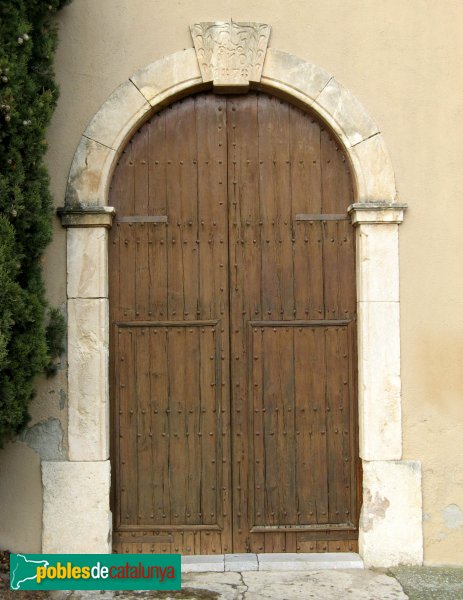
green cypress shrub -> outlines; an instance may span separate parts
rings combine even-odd
[[[58,90],[54,80],[52,63],[58,37],[52,16],[70,0],[0,0],[0,445],[20,431],[28,421],[28,405],[34,395],[33,378],[44,370],[51,373],[54,356],[63,348],[56,332],[63,330],[63,318],[56,309],[48,313],[41,270],[41,261],[44,250],[51,238],[52,225],[52,207],[48,177],[43,158],[47,148],[45,133],[58,98]]]

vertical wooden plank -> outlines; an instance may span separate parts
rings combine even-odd
[[[170,524],[177,524],[185,523],[186,514],[186,499],[188,476],[184,453],[185,449],[180,437],[184,420],[179,412],[185,410],[185,393],[189,393],[191,382],[191,369],[188,369],[188,354],[185,327],[170,327],[167,334],[168,342],[168,357],[167,361],[169,377],[169,399],[168,418],[170,430],[169,445],[169,478],[170,500]],[[179,371],[178,365],[182,365],[183,370]]]
[[[130,215],[134,214],[135,205],[134,186],[134,180],[135,174],[133,156],[133,141],[131,140],[123,151],[118,161],[116,169],[111,183],[110,190],[111,204],[116,207],[119,215]]]
[[[148,214],[149,198],[149,163],[148,159],[149,145],[149,125],[140,128],[135,134],[132,139],[132,156],[134,175],[134,210],[133,214],[144,215]]]
[[[166,110],[152,116],[150,121],[145,126],[148,132],[148,202],[147,215],[167,216],[167,175]],[[167,230],[168,224],[161,223],[157,224],[147,224],[148,230],[148,267],[147,280],[149,298],[148,319],[164,320],[167,316],[167,297],[168,293],[167,284]]]
[[[279,525],[296,523],[295,489],[294,390],[292,327],[264,327],[263,388],[265,408],[265,470],[266,508],[265,523]]]
[[[120,372],[119,385],[119,407],[120,417],[119,440],[120,448],[119,457],[121,462],[120,471],[121,494],[120,515],[120,524],[127,524],[135,523],[137,518],[138,493],[137,470],[137,438],[136,434],[137,426],[137,418],[134,406],[135,395],[134,382],[136,377],[135,371],[136,344],[132,329],[127,328],[119,328],[119,368]]]
[[[356,313],[356,296],[355,273],[355,231],[350,221],[339,221],[337,230],[338,234],[338,283],[339,293],[338,314],[341,319],[352,318]]]
[[[317,214],[322,212],[322,198],[321,194],[322,186],[320,151],[320,126],[315,117],[296,108],[290,106],[289,117],[290,151],[291,171],[291,198],[293,215],[300,214]]]
[[[119,478],[119,425],[118,366],[114,364],[118,355],[118,334],[114,324],[119,313],[119,228],[114,227],[109,231],[108,249],[109,305],[110,309],[109,322],[109,387],[110,409],[110,456],[112,460],[112,482],[110,494],[110,506],[114,521],[117,522],[119,513],[118,508],[119,501],[118,496],[118,491],[120,487]]]
[[[297,533],[295,532],[290,532],[285,534],[285,551],[291,553],[296,553],[297,551]]]
[[[340,149],[327,130],[321,132],[321,157],[323,186],[322,191],[322,209],[324,213],[347,214],[347,208],[352,199],[352,185],[350,181],[344,156]],[[323,250],[324,263],[323,267],[324,271],[325,311],[325,318],[342,318],[344,314],[340,305],[342,301],[339,295],[339,277],[335,276],[339,273],[338,256],[338,222],[328,222],[324,223]]]
[[[135,253],[135,262],[134,266],[135,276],[135,319],[147,320],[148,316],[150,293],[148,274],[148,237],[147,226],[143,223],[132,224],[132,230]],[[149,194],[149,176],[148,153],[149,127],[142,127],[135,134],[132,140],[132,155],[134,179],[134,199],[133,214],[142,215],[148,214]]]
[[[197,316],[203,319],[215,319],[219,321],[211,339],[209,330],[201,334],[201,356],[205,369],[201,376],[205,378],[203,428],[214,435],[208,437],[211,447],[211,453],[207,451],[208,443],[204,445],[203,460],[203,470],[204,494],[207,482],[211,480],[210,487],[215,486],[216,490],[209,490],[205,510],[210,521],[224,524],[221,543],[223,550],[230,551],[232,541],[229,523],[231,519],[231,479],[229,453],[230,435],[229,414],[229,316],[227,186],[227,151],[226,98],[217,96],[203,95],[197,97],[195,106],[198,156],[198,205],[199,297]],[[199,541],[206,536],[198,536]]]
[[[308,553],[317,552],[316,541],[310,541],[302,540],[302,541],[298,539],[297,541],[297,552],[306,553]],[[298,538],[300,537],[300,534],[298,534]]]
[[[355,501],[351,498],[356,489],[355,480],[358,457],[358,448],[356,442],[356,427],[351,414],[351,407],[355,402],[352,392],[352,374],[350,370],[349,356],[352,352],[350,345],[350,337],[349,325],[340,329],[339,350],[339,369],[342,374],[342,390],[334,416],[336,420],[334,427],[338,428],[341,436],[340,451],[343,460],[340,481],[340,495],[343,505],[340,512],[344,511],[343,520],[358,524]]]
[[[253,358],[263,362],[263,392],[265,411],[265,436],[264,440],[265,448],[265,524],[270,525],[279,525],[280,500],[279,495],[279,487],[276,483],[280,475],[280,467],[278,454],[279,418],[278,393],[279,358],[277,352],[277,333],[276,328],[262,327],[263,337],[263,345],[266,350],[261,357]],[[267,535],[265,544],[267,548]]]
[[[230,99],[228,115],[229,123],[230,221],[229,225],[233,263],[231,267],[231,288],[233,303],[236,307],[234,313],[236,329],[233,333],[238,335],[238,339],[247,339],[247,326],[243,329],[248,319],[262,319],[260,281],[262,268],[261,259],[261,201],[259,189],[259,149],[258,104],[256,95],[249,95],[235,99]]]
[[[314,476],[315,469],[312,462],[320,458],[313,453],[312,441],[313,432],[313,399],[315,391],[314,386],[316,375],[313,370],[315,358],[310,352],[316,349],[310,343],[314,333],[306,327],[296,327],[294,333],[295,388],[296,441],[296,484],[297,524],[308,524],[316,522],[315,491],[316,484]]]
[[[339,283],[337,275],[339,271],[338,264],[338,238],[337,231],[338,223],[335,221],[323,221],[322,225],[323,237],[323,270],[324,292],[324,315],[325,319],[335,319],[340,318],[339,311],[340,298],[339,297]]]
[[[316,542],[316,551],[319,552],[328,552],[328,541],[324,540],[322,540]]]
[[[320,127],[313,117],[295,108],[291,108],[289,116],[290,146],[292,222],[294,242],[294,283],[295,319],[319,319],[322,313],[323,301],[321,243],[317,241],[317,232],[312,223],[296,220],[296,215],[305,214],[316,214],[321,212],[321,192]]]
[[[278,364],[275,374],[278,378],[278,390],[276,398],[277,421],[278,425],[275,434],[277,438],[278,474],[273,484],[279,491],[278,524],[289,525],[297,523],[296,506],[295,463],[294,395],[294,364],[293,327],[277,327],[276,332],[276,356]]]
[[[265,423],[264,418],[265,410],[263,392],[263,332],[260,327],[254,326],[251,333],[252,339],[248,361],[250,373],[249,388],[249,393],[252,398],[250,409],[252,417],[250,458],[250,469],[252,473],[249,501],[250,522],[254,525],[265,525],[265,472],[266,468],[265,439]],[[255,552],[263,552],[265,548],[265,534],[261,533],[250,534],[250,551]]]
[[[135,244],[135,319],[145,321],[151,318],[150,310],[151,304],[150,298],[151,294],[150,268],[149,257],[149,245],[150,247],[149,232],[150,224],[138,223],[132,226]]]
[[[252,506],[251,516],[255,525],[265,525],[267,521],[265,511],[266,483],[265,479],[266,467],[266,453],[265,449],[266,431],[264,417],[266,407],[264,403],[264,381],[263,340],[264,335],[263,328],[253,326],[252,337],[252,355],[249,360],[252,377],[250,384],[253,401],[251,409],[253,426],[251,430],[252,448],[251,446],[252,459],[251,468],[253,472],[253,487],[250,499]]]
[[[120,228],[118,223],[109,230],[108,241],[108,274],[109,286],[108,291],[110,310],[110,324],[120,319],[120,303],[119,299],[120,289]],[[110,352],[111,359],[114,355],[112,352]]]
[[[198,197],[200,268],[200,317],[204,319],[218,318],[223,307],[228,306],[228,289],[227,206],[227,154],[226,131],[226,102],[224,98],[203,95],[196,98],[196,114],[198,181]],[[224,313],[221,317],[229,317]]]
[[[182,318],[186,320],[196,320],[196,314],[199,304],[199,255],[197,246],[198,234],[198,193],[197,170],[197,141],[195,111],[195,98],[184,100],[179,111],[180,123],[183,129],[182,140],[179,153],[180,157],[179,174],[181,213],[179,232],[180,232],[181,244],[182,277],[184,282],[183,299],[184,310]]]
[[[229,238],[230,268],[231,355],[230,360],[232,432],[234,552],[245,552],[250,550],[249,530],[252,518],[249,498],[252,493],[251,486],[252,452],[249,441],[250,401],[248,386],[248,324],[253,312],[259,309],[260,299],[258,262],[252,260],[258,254],[257,244],[251,243],[250,239],[256,239],[258,224],[256,220],[259,211],[258,198],[251,190],[255,191],[258,184],[255,177],[256,172],[257,142],[254,136],[247,136],[248,130],[257,133],[257,103],[255,97],[238,97],[227,100],[228,148]],[[251,198],[255,205],[251,208]],[[251,251],[254,256],[248,256]]]
[[[148,212],[144,214],[153,215],[167,215],[167,183],[166,178],[167,164],[166,151],[167,153],[166,132],[166,110],[159,113],[155,114],[145,126],[148,131],[148,194]]]
[[[330,540],[332,541],[328,541],[328,552],[349,552],[348,548],[349,542],[344,540]]]
[[[179,157],[183,140],[187,144],[191,144],[191,140],[187,136],[192,133],[188,126],[188,118],[182,105],[177,103],[166,110],[166,178],[167,209],[168,216],[167,237],[167,263],[168,299],[167,315],[168,319],[176,320],[183,319],[184,311],[184,282],[183,255],[181,229],[184,221],[182,196],[183,190],[180,160],[184,159]]]
[[[315,523],[328,523],[328,469],[326,435],[326,406],[325,389],[329,375],[327,371],[325,327],[314,327],[310,332],[308,341],[309,345],[308,351],[311,358],[311,382],[310,389],[314,391],[310,404],[313,422],[311,439],[312,443],[312,454],[313,460],[311,466],[313,473],[313,485],[315,500]]]
[[[199,338],[200,376],[199,404],[197,429],[202,433],[202,442],[198,451],[199,464],[196,473],[200,475],[198,511],[202,511],[201,522],[213,524],[222,522],[221,507],[217,500],[226,490],[221,490],[222,477],[218,477],[222,466],[220,449],[222,430],[216,426],[221,415],[217,415],[217,367],[216,336],[220,334],[213,328],[200,327],[197,334]]]
[[[161,321],[165,319],[168,313],[168,279],[167,264],[168,236],[168,224],[148,224],[148,274],[149,296],[150,300],[149,305],[148,319],[159,320]]]
[[[196,327],[183,327],[178,329],[184,330],[185,358],[183,365],[184,372],[181,376],[184,382],[181,401],[176,409],[179,416],[178,434],[180,438],[183,461],[182,471],[185,478],[185,513],[183,523],[198,523],[205,522],[204,507],[202,501],[202,485],[206,485],[203,478],[198,479],[198,475],[202,470],[202,462],[203,446],[209,436],[201,425],[201,417],[203,393],[207,393],[203,387],[204,382],[202,376],[204,356],[200,351],[200,330]]]
[[[350,485],[351,497],[351,504],[353,516],[353,522],[357,525],[359,521],[361,506],[363,496],[362,491],[362,481],[363,477],[362,462],[359,452],[359,426],[358,422],[359,416],[357,401],[358,395],[358,390],[357,367],[358,362],[357,355],[357,334],[356,321],[354,320],[348,325],[348,356],[347,356],[349,372],[349,426],[346,430],[345,435],[347,436],[349,445],[349,455],[354,458],[351,463]]]
[[[200,534],[201,554],[221,554],[221,534],[217,532],[213,531],[201,531]]]
[[[120,392],[121,377],[125,378],[120,359],[122,348],[120,335],[118,327],[114,326],[112,331],[114,354],[110,357],[112,373],[110,391],[112,392],[111,399],[111,449],[112,469],[111,508],[113,515],[113,526],[115,529],[120,525],[122,518],[122,494],[123,480],[121,450],[121,439],[120,437],[122,422],[123,409],[121,405],[122,398]]]
[[[322,127],[321,132],[321,166],[322,188],[322,213],[329,213],[338,214],[347,213],[347,209],[353,197],[352,182],[350,178],[346,158],[339,145],[333,138],[330,132]]]
[[[152,453],[151,403],[150,374],[150,330],[144,327],[133,330],[136,337],[137,355],[137,376],[135,381],[136,413],[137,459],[138,475],[137,479],[138,489],[138,506],[137,523],[149,526],[151,522],[152,509],[153,481],[151,477],[147,478],[146,475],[153,472]]]
[[[280,553],[286,551],[286,533],[265,533],[265,552],[272,553]]]
[[[326,370],[328,375],[326,390],[326,432],[328,463],[328,495],[329,523],[336,523],[345,522],[347,516],[346,512],[344,481],[344,459],[349,460],[343,454],[342,427],[342,420],[341,423],[338,415],[342,414],[339,407],[343,408],[342,404],[343,382],[347,374],[343,372],[340,357],[340,336],[338,327],[329,327],[326,331],[325,339],[326,345]]]
[[[150,347],[149,351],[150,363],[150,376],[152,427],[152,441],[153,489],[152,501],[153,507],[153,523],[164,525],[170,523],[170,489],[169,460],[169,421],[168,417],[169,403],[168,354],[168,329],[163,327],[150,328]]]
[[[119,228],[119,268],[124,277],[119,288],[119,308],[116,319],[132,320],[135,316],[135,270],[134,259],[135,247],[131,227],[127,224],[121,224]],[[119,215],[128,215],[133,214],[134,208],[134,164],[132,152],[133,145],[130,141],[119,160],[118,171],[120,175],[114,178],[111,196]]]
[[[264,319],[289,319],[294,317],[292,242],[291,203],[289,172],[290,172],[288,117],[288,105],[277,99],[263,95],[258,98],[260,190],[262,201],[262,298]]]
[[[200,535],[197,533],[190,531],[185,531],[182,535],[183,540],[181,553],[187,555],[199,554],[201,549],[199,541]]]
[[[123,281],[121,281],[119,292],[119,318],[124,321],[128,321],[135,320],[136,306],[136,301],[135,288],[136,290],[135,275],[136,271],[135,266],[135,238],[134,229],[131,223],[121,223],[119,235],[119,262],[120,272],[124,274]]]

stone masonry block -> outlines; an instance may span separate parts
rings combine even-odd
[[[104,298],[108,296],[108,268],[107,231],[106,227],[88,227],[82,228],[68,228],[67,235],[67,290],[68,298]]]
[[[359,542],[360,552],[366,567],[391,567],[399,564],[420,565],[423,560],[422,507],[421,484],[421,464],[416,461],[363,461],[363,503],[360,521]]]
[[[68,435],[69,445],[69,459],[78,461],[87,460],[91,461],[108,459],[109,453],[108,345],[108,299],[69,299],[68,304],[68,353],[69,415]]]
[[[110,476],[110,461],[86,462],[61,462],[43,461],[42,466],[43,498],[43,520],[42,553],[111,553],[111,514],[109,508]]]
[[[356,235],[357,251],[357,296],[359,301],[394,302],[399,302],[399,273],[398,224],[362,224],[357,227]]]
[[[359,397],[359,413],[360,455],[364,460],[399,460],[402,455],[401,408],[400,350],[399,302],[358,302],[358,324],[359,370],[358,375]]]

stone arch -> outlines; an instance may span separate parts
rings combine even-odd
[[[83,206],[106,206],[109,182],[114,165],[119,153],[134,131],[147,116],[150,111],[161,108],[178,97],[213,85],[203,82],[195,50],[191,48],[163,58],[138,71],[116,89],[91,120],[83,134],[73,159],[68,180],[65,203],[68,208]],[[383,137],[376,124],[352,93],[341,85],[334,77],[321,68],[293,55],[270,48],[267,51],[260,81],[253,86],[277,94],[283,94],[295,102],[312,109],[329,125],[345,148],[351,162],[356,186],[356,203],[372,202],[395,203],[397,196],[393,168]]]
[[[367,566],[387,567],[403,562],[419,565],[423,556],[421,495],[421,467],[418,461],[402,461],[400,369],[399,272],[398,225],[402,222],[405,205],[398,203],[393,169],[381,132],[357,99],[327,72],[303,59],[271,48],[262,54],[251,52],[252,87],[282,95],[318,113],[331,128],[345,148],[350,160],[355,184],[355,202],[349,209],[356,232],[357,259],[359,408],[360,454],[363,461],[363,506],[359,533],[360,552]],[[82,136],[71,165],[64,208],[59,209],[67,234],[68,355],[69,413],[68,431],[69,447],[68,462],[42,462],[44,493],[43,533],[43,552],[111,552],[111,540],[109,451],[107,230],[111,225],[114,210],[107,206],[109,184],[118,156],[136,128],[154,111],[184,95],[219,85],[207,72],[216,70],[214,52],[202,52],[193,36],[196,47],[167,56],[138,71],[115,90],[92,119]],[[242,91],[250,82],[232,80],[224,85]],[[198,24],[225,28],[228,24]],[[229,24],[235,26],[246,25],[251,31],[254,24]],[[63,527],[64,514],[72,515]]]

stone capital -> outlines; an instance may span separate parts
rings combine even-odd
[[[215,91],[241,92],[247,90],[251,82],[260,82],[271,29],[270,25],[250,22],[241,23],[231,22],[206,22],[196,23],[190,26],[191,33],[202,77],[204,82],[213,82]]]
[[[398,224],[402,223],[404,217],[404,213],[407,208],[407,204],[384,202],[364,202],[351,204],[348,208],[348,212],[351,216],[353,226],[364,224]]]
[[[58,207],[57,212],[61,219],[63,227],[75,227],[79,228],[100,227],[111,228],[113,218],[116,212],[113,207],[105,206],[78,206],[76,207]]]

